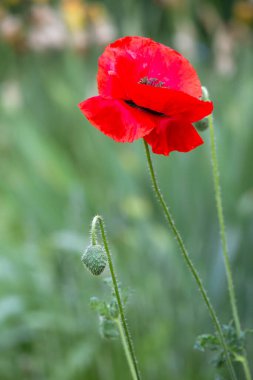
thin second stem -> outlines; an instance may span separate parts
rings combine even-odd
[[[241,335],[241,327],[239,315],[238,311],[234,286],[231,267],[229,259],[228,248],[227,240],[226,235],[224,218],[222,201],[220,179],[218,163],[217,152],[215,140],[215,134],[212,114],[208,116],[210,136],[212,166],[214,186],[216,203],[219,225],[223,256],[226,274],[228,286],[229,297],[234,321],[237,335],[239,339]],[[243,363],[243,367],[246,379],[251,380],[251,376],[248,362],[245,352]]]
[[[193,263],[190,258],[180,234],[176,227],[175,223],[171,215],[167,205],[159,188],[154,169],[150,153],[149,148],[145,140],[143,140],[149,169],[153,187],[156,194],[160,203],[164,213],[169,226],[171,229],[177,241],[182,254],[185,261],[196,282],[205,303],[208,309],[211,318],[215,327],[225,354],[227,366],[232,380],[236,380],[237,379],[232,363],[225,339],[223,333],[219,320],[213,307],[209,299],[201,279]]]
[[[213,176],[216,202],[220,231],[221,240],[222,244],[222,249],[227,278],[229,294],[232,311],[238,338],[241,333],[241,328],[239,316],[237,308],[236,299],[231,269],[229,260],[227,240],[226,238],[225,225],[224,219],[222,202],[221,193],[221,187],[220,185],[218,163],[216,146],[215,141],[215,136],[213,122],[213,117],[211,114],[208,118],[209,122],[210,137],[211,149],[211,153]]]
[[[96,225],[98,222],[104,246],[106,252],[113,285],[116,298],[119,310],[120,319],[117,323],[125,352],[133,380],[141,380],[141,377],[135,352],[129,329],[127,323],[124,311],[123,302],[122,302],[119,288],[115,272],[111,255],[108,244],[104,226],[103,218],[101,216],[97,216],[93,219],[91,233],[92,243],[96,244]]]

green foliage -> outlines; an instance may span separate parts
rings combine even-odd
[[[113,339],[118,338],[119,334],[117,323],[114,319],[110,319],[103,317],[101,317],[100,320],[100,328],[101,334],[104,338],[109,339]]]
[[[224,367],[226,357],[223,349],[218,338],[217,334],[214,335],[210,334],[205,334],[198,336],[194,348],[203,352],[209,350],[215,353],[215,357],[212,362],[218,368]],[[241,332],[240,338],[238,338],[236,330],[233,324],[232,323],[222,326],[222,328],[229,352],[231,356],[232,360],[237,361],[240,356],[242,356],[245,349],[245,332]]]
[[[91,297],[90,301],[90,305],[93,310],[97,311],[99,317],[100,331],[103,338],[110,339],[116,339],[119,335],[118,325],[119,321],[119,311],[117,301],[114,292],[111,287],[111,298],[109,302],[103,301],[96,297]],[[111,284],[111,278],[107,278],[104,283]],[[126,297],[123,298],[126,300]]]

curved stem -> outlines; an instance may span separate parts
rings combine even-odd
[[[103,217],[97,216],[95,216],[92,221],[90,235],[91,233],[91,239],[92,245],[96,245],[97,243],[97,238],[96,225],[99,219]]]
[[[216,203],[219,225],[223,256],[226,274],[227,279],[229,296],[232,312],[238,339],[241,335],[241,327],[239,315],[237,307],[236,299],[233,280],[228,251],[228,247],[226,235],[224,218],[221,191],[220,179],[218,163],[217,152],[215,140],[215,134],[213,122],[213,118],[212,114],[208,116],[210,135],[211,153],[212,167],[214,186],[215,195]],[[244,358],[243,365],[246,380],[251,380],[251,377],[248,362],[245,354]]]
[[[215,327],[225,354],[227,366],[230,374],[231,379],[236,380],[236,375],[232,363],[231,359],[223,333],[221,326],[215,311],[209,299],[201,279],[193,263],[190,258],[180,234],[176,227],[175,223],[172,217],[161,192],[159,188],[154,169],[150,153],[149,148],[145,140],[143,140],[149,169],[152,182],[154,189],[162,208],[169,226],[171,229],[176,239],[183,257],[188,267],[196,282],[205,303],[209,312],[211,318]]]
[[[133,344],[130,333],[127,323],[124,311],[123,302],[122,302],[119,288],[114,268],[113,263],[108,244],[105,231],[104,223],[102,217],[97,215],[94,218],[92,222],[91,231],[92,244],[96,244],[96,226],[98,222],[101,233],[101,235],[107,256],[110,271],[114,289],[117,302],[119,310],[120,320],[118,323],[120,335],[122,340],[123,345],[131,372],[133,380],[140,380],[141,378],[137,360],[134,349]]]

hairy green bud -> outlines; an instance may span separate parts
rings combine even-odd
[[[86,267],[92,274],[97,276],[101,274],[104,270],[106,266],[107,262],[107,257],[104,249],[101,245],[95,244],[97,245],[89,245],[86,250],[81,259],[83,263]]]

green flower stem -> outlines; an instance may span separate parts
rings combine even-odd
[[[228,247],[226,235],[224,218],[221,191],[220,179],[218,163],[217,152],[215,140],[215,134],[212,114],[208,116],[210,136],[212,166],[214,186],[216,202],[217,211],[219,224],[221,241],[222,245],[222,250],[225,268],[228,286],[228,289],[231,307],[236,330],[239,339],[241,335],[241,326],[237,306],[235,293],[233,281],[232,272],[229,259],[228,251]],[[243,362],[242,362],[246,379],[251,380],[251,376],[247,359],[245,354]]]
[[[205,303],[208,309],[211,318],[215,327],[225,354],[227,367],[230,374],[231,379],[236,380],[237,378],[235,373],[227,346],[220,323],[217,316],[215,311],[209,299],[201,279],[190,258],[180,234],[176,227],[175,223],[172,217],[161,192],[159,188],[154,169],[150,153],[149,148],[145,140],[143,140],[149,169],[152,183],[155,192],[157,196],[162,208],[169,226],[173,233],[176,239],[183,257],[188,267],[196,282]]]
[[[246,356],[244,356],[242,361],[242,365],[244,370],[245,377],[247,380],[251,380],[251,375],[248,362]]]
[[[128,347],[128,342],[126,338],[126,335],[124,331],[123,326],[120,320],[118,319],[114,320],[116,321],[120,335],[122,343],[125,353],[129,366],[132,376],[132,377],[134,380],[138,380],[139,378],[134,365],[130,351]]]
[[[235,292],[234,287],[231,268],[230,265],[228,253],[228,248],[225,230],[225,226],[224,219],[222,202],[221,193],[221,187],[220,185],[218,163],[216,146],[215,141],[215,135],[213,123],[213,118],[212,114],[208,117],[209,123],[211,150],[212,165],[214,186],[215,192],[216,204],[218,216],[222,246],[222,249],[227,278],[229,294],[232,311],[238,338],[241,333],[241,327],[236,302]]]
[[[106,252],[110,271],[114,289],[117,302],[119,310],[120,320],[117,320],[117,324],[119,328],[120,335],[130,369],[133,380],[140,380],[141,377],[135,353],[134,348],[129,329],[127,323],[122,302],[119,288],[114,268],[113,263],[108,244],[103,220],[102,216],[95,216],[92,222],[91,231],[91,238],[93,246],[97,243],[96,228],[97,222],[100,229],[104,247]]]

